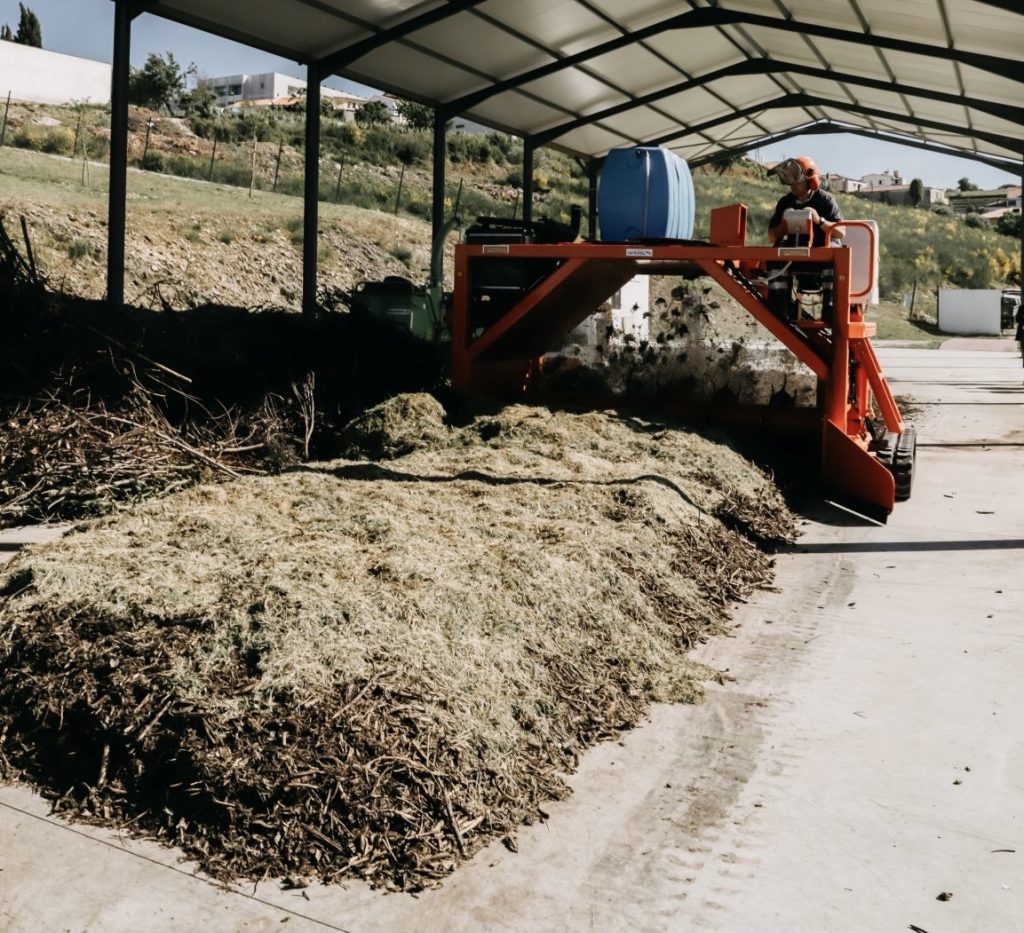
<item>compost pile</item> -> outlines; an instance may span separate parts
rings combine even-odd
[[[728,606],[772,578],[771,545],[794,538],[794,521],[768,478],[728,447],[673,427],[608,413],[577,414],[516,406],[482,413],[454,425],[432,395],[398,395],[352,423],[344,435],[345,459],[299,466],[284,473],[193,487],[80,526],[56,544],[24,551],[0,575],[0,768],[43,789],[58,811],[143,832],[175,843],[216,878],[364,878],[374,884],[412,890],[435,882],[492,838],[513,846],[517,826],[543,817],[544,801],[567,794],[564,778],[584,748],[636,724],[651,701],[693,701],[712,672],[685,660],[686,650],[726,626]]]

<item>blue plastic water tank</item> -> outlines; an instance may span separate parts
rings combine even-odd
[[[607,156],[599,179],[598,202],[600,237],[603,241],[619,242],[628,240],[689,239],[692,234],[695,211],[693,182],[687,163],[673,152],[662,148],[630,147],[611,150]]]

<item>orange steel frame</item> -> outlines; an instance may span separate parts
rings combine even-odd
[[[864,303],[871,287],[851,297],[851,251],[849,247],[788,248],[743,246],[745,211],[738,205],[712,211],[712,234],[733,242],[708,245],[648,243],[567,243],[559,244],[457,245],[455,259],[455,283],[451,316],[453,389],[464,392],[514,396],[520,393],[555,337],[570,331],[633,276],[698,270],[710,276],[817,376],[820,385],[821,477],[826,487],[886,515],[895,505],[893,474],[870,452],[871,438],[864,420],[879,413],[889,433],[902,434],[905,425],[869,340],[877,327],[864,319]],[[805,264],[818,271],[827,263],[834,267],[833,313],[830,322],[788,320],[771,312],[761,291],[739,271],[782,261],[791,262],[793,272]],[[547,260],[556,263],[554,270],[524,294],[480,334],[470,335],[474,266],[481,260]],[[859,221],[846,221],[846,226],[869,226]],[[723,222],[733,233],[722,237]],[[872,411],[869,390],[879,411]]]

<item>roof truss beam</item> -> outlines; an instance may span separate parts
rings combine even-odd
[[[774,17],[708,7],[692,10],[539,67],[444,103],[443,108],[448,117],[456,116],[494,96],[652,37],[674,30],[745,24],[862,44],[959,62],[1019,82],[1024,82],[1024,76],[1017,62],[993,56],[837,28],[797,22]]]
[[[692,89],[701,87],[719,79],[752,74],[784,72],[828,79],[838,82],[948,103],[960,104],[1018,124],[1024,124],[1024,108],[964,97],[936,90],[926,89],[818,68],[790,63],[762,59],[742,61],[694,79],[676,84],[598,112],[594,112],[551,128],[532,137],[538,145],[544,145],[576,129]]]
[[[799,136],[848,133],[920,149],[942,155],[969,159],[986,164],[996,169],[1018,175],[1024,173],[1024,163],[981,154],[955,147],[942,146],[899,134],[883,132],[834,121],[825,121],[809,125],[802,125],[786,131],[752,140],[742,145],[721,150],[712,154],[686,160],[692,168],[715,162],[730,156],[743,155],[751,150]]]
[[[887,120],[895,119],[916,126],[929,128],[942,132],[949,132],[972,137],[1015,152],[1022,151],[1022,140],[982,131],[965,132],[963,127],[926,119],[878,110],[853,104],[803,94],[797,95],[787,95],[734,112],[691,127],[688,132],[700,132],[764,110],[816,106],[839,109]],[[653,147],[673,143],[684,137],[686,133],[675,132],[650,140],[643,141],[644,145]]]

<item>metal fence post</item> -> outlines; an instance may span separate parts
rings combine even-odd
[[[393,213],[396,214],[398,213],[400,201],[404,183],[405,165],[403,162],[401,169],[400,176]]]
[[[4,140],[5,138],[12,92],[9,90],[7,98],[2,126],[0,129],[0,147],[4,146]]]
[[[279,142],[279,148],[276,161],[275,170],[272,188],[272,192],[276,193],[277,188],[284,143],[281,139]]]

